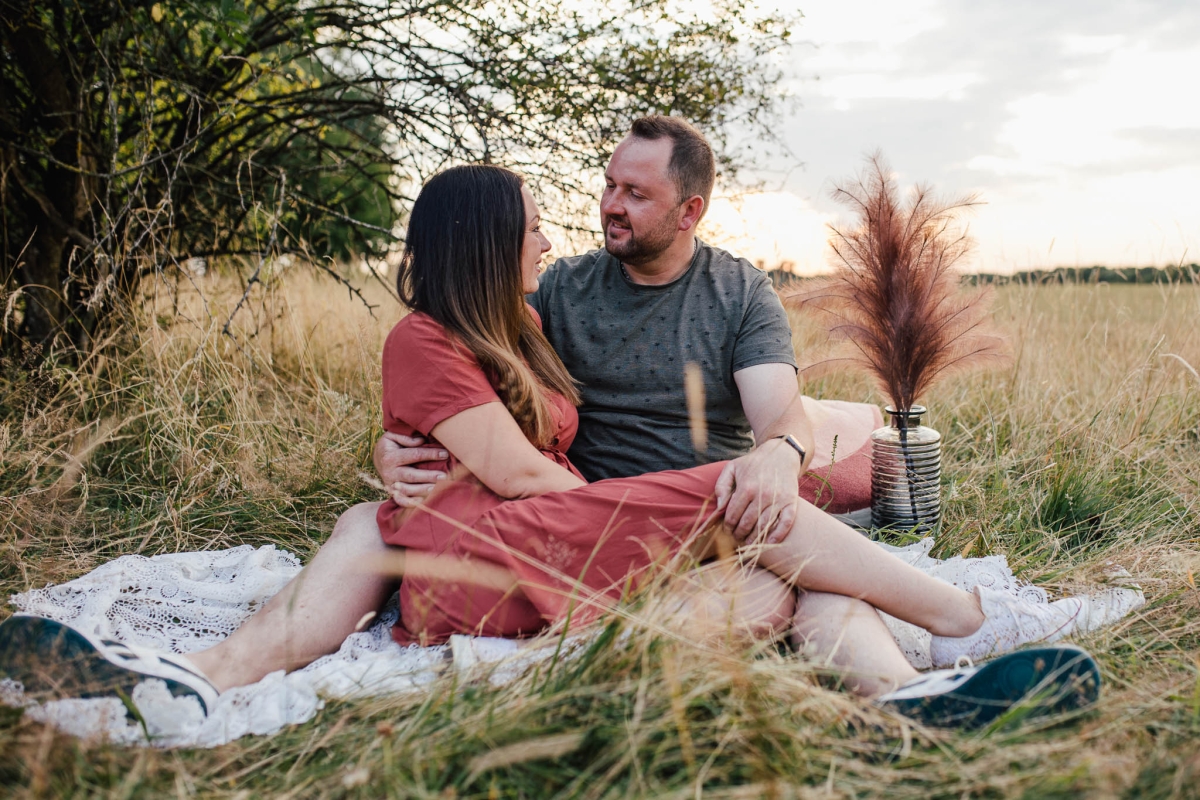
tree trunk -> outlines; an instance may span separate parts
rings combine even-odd
[[[86,338],[72,301],[95,280],[88,272],[95,269],[91,214],[98,190],[98,152],[87,133],[90,129],[88,105],[75,78],[65,71],[46,38],[46,32],[31,8],[8,38],[13,54],[37,95],[40,126],[50,134],[52,161],[44,171],[41,186],[23,176],[20,161],[11,165],[17,191],[26,197],[26,210],[35,230],[18,272],[25,297],[25,313],[17,336],[29,347],[49,348],[60,335],[73,345]]]

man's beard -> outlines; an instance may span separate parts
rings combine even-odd
[[[651,262],[672,245],[678,229],[678,221],[670,213],[661,219],[657,225],[639,234],[635,233],[631,227],[628,239],[618,244],[611,242],[607,233],[608,224],[613,218],[605,219],[605,248],[610,254],[624,263],[633,266],[639,266]],[[620,221],[627,222],[627,218]]]

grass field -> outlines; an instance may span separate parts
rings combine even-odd
[[[773,651],[743,654],[655,632],[635,615],[612,622],[630,635],[600,637],[587,660],[534,673],[504,689],[440,682],[427,695],[329,706],[307,725],[205,751],[128,750],[75,740],[0,707],[0,793],[11,796],[569,797],[1200,797],[1200,374],[1200,287],[1004,287],[997,296],[997,318],[1014,339],[1014,363],[990,373],[959,377],[933,391],[928,422],[945,434],[947,522],[936,547],[939,555],[1006,553],[1018,574],[1058,593],[1079,588],[1110,560],[1126,566],[1144,587],[1149,604],[1123,623],[1083,641],[1101,664],[1107,691],[1095,712],[1051,726],[1012,721],[1004,727],[970,735],[912,728],[820,683],[813,667]],[[237,294],[208,283],[204,295],[162,286],[139,331],[78,367],[52,366],[32,376],[5,371],[0,426],[0,594],[76,577],[117,555],[273,543],[309,558],[347,505],[378,496],[359,479],[378,429],[379,349],[397,310],[381,293],[376,318],[327,283],[293,275],[275,283],[236,319],[237,343],[219,332]],[[805,388],[812,394],[878,401],[864,377],[839,376]],[[797,342],[805,349],[814,337],[797,319]]]

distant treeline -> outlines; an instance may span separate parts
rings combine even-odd
[[[1059,267],[1047,270],[1031,270],[1002,275],[989,273],[970,274],[964,275],[964,282],[974,285],[984,284],[1003,285],[1012,283],[1029,284],[1090,284],[1101,283],[1124,284],[1168,284],[1173,283],[1200,284],[1200,264],[1193,263],[1189,265],[1173,265],[1165,267],[1113,268],[1100,266],[1082,267]],[[766,271],[777,289],[808,279],[783,269],[773,269]]]
[[[972,284],[1045,283],[1080,284],[1110,283],[1117,284],[1135,284],[1200,283],[1200,265],[1194,263],[1189,265],[1173,265],[1165,267],[1113,268],[1100,266],[1082,267],[1058,267],[1054,269],[1023,271],[1008,275],[982,273],[963,276],[965,281]]]

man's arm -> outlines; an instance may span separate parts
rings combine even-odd
[[[554,462],[545,458],[525,437],[505,407],[497,401],[464,410],[436,425],[431,433],[454,453],[462,465],[489,488],[502,497],[510,498],[529,497],[553,491],[561,491],[584,485],[584,481]],[[376,443],[373,456],[376,468],[394,500],[403,507],[419,506],[447,474],[438,471],[415,469],[410,464],[447,459],[447,449],[422,446],[424,439],[386,432]]]
[[[725,520],[738,540],[744,540],[757,530],[770,544],[780,541],[794,522],[799,479],[815,450],[811,425],[805,412],[796,380],[796,370],[789,364],[771,363],[748,367],[734,373],[745,413],[759,445],[749,454],[730,462],[723,471],[716,485],[718,508],[725,510]],[[802,463],[799,453],[782,439],[773,438],[789,434],[794,436],[806,450],[806,456]]]
[[[805,466],[811,461],[815,447],[813,431],[802,401],[802,396],[798,388],[795,369],[789,364],[772,363],[749,367],[734,373],[745,413],[760,447],[773,438],[790,434],[798,440],[806,451]]]

